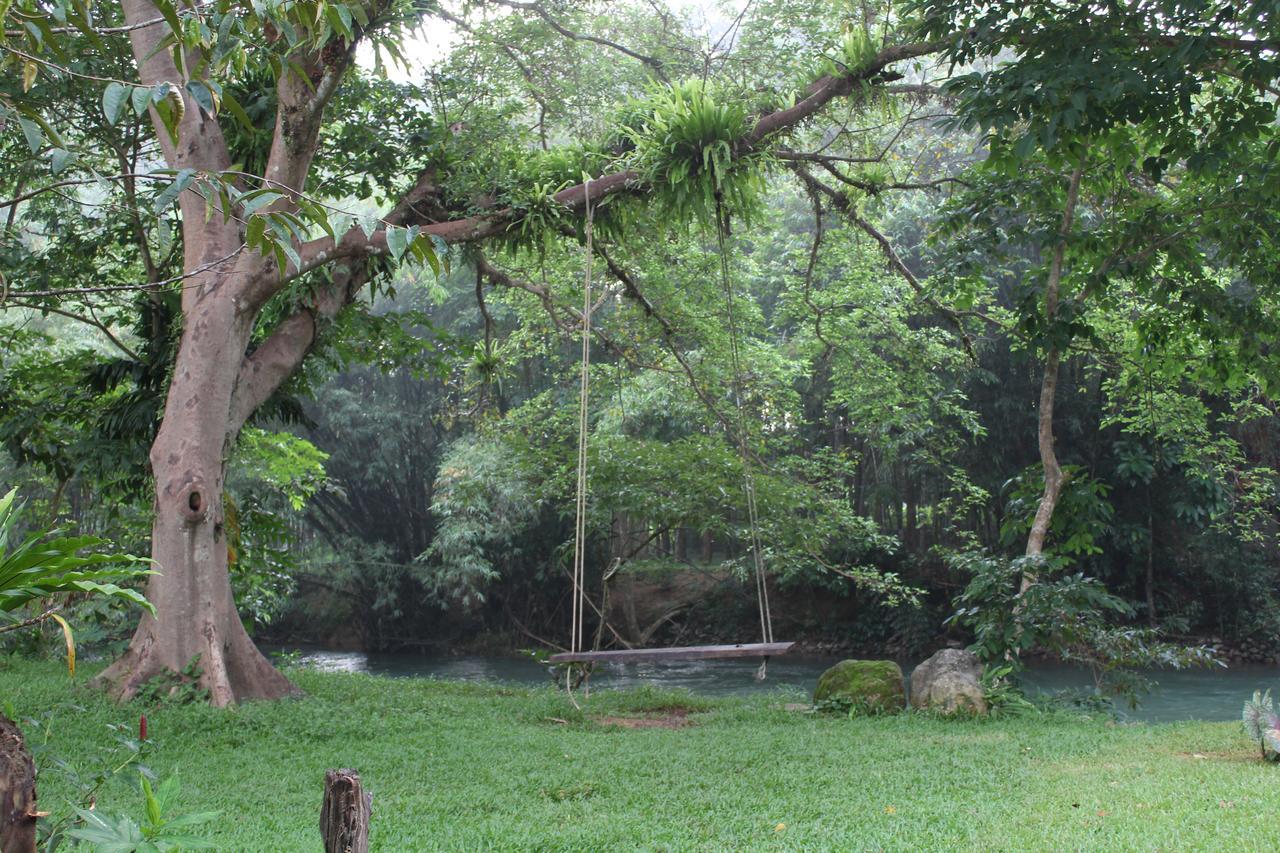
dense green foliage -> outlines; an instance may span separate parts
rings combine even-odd
[[[1280,654],[1280,572],[1275,565],[1277,314],[1274,20],[1263,5],[1134,0],[1105,8],[921,0],[904,9],[769,0],[728,21],[700,22],[693,11],[626,3],[446,7],[336,2],[159,10],[173,42],[207,58],[177,86],[138,87],[119,27],[92,37],[92,50],[65,49],[83,28],[118,25],[114,6],[92,23],[79,3],[55,2],[63,27],[45,32],[33,3],[11,4],[0,50],[19,75],[1,87],[0,185],[7,197],[0,323],[0,483],[22,485],[37,511],[141,550],[150,532],[149,463],[182,323],[181,197],[202,194],[210,218],[235,208],[247,248],[297,268],[307,240],[381,230],[386,251],[346,261],[369,285],[334,317],[316,315],[309,357],[223,450],[228,560],[243,621],[267,635],[388,649],[495,634],[504,645],[566,636],[586,217],[556,195],[582,181],[627,172],[625,189],[594,199],[587,587],[617,640],[635,643],[754,636],[745,482],[751,472],[780,633],[870,648],[919,651],[949,631],[994,660],[1039,649],[1085,661],[1102,677],[1116,660],[1172,660],[1156,631],[1257,642]],[[359,37],[368,46],[329,104],[305,195],[252,183],[270,152],[279,82],[311,48],[344,49]],[[234,169],[210,174],[155,168],[181,109],[198,109],[225,132]],[[254,353],[283,319],[307,310],[339,271],[318,267],[290,277],[261,310],[248,350]],[[1064,476],[1040,559],[1019,563],[1049,488],[1037,420],[1049,374],[1057,380],[1049,438]],[[826,80],[846,81],[847,93],[807,120],[756,136],[758,117],[794,107]],[[445,247],[427,225],[501,214],[488,237]],[[396,63],[420,22],[455,38],[421,62]],[[424,224],[394,225],[388,212],[425,175]],[[884,48],[930,39],[903,61],[870,71]],[[119,618],[86,613],[104,644],[128,632]]]

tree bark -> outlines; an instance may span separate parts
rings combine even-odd
[[[1030,557],[1040,556],[1051,525],[1053,514],[1064,483],[1064,475],[1055,453],[1053,422],[1056,393],[1060,367],[1061,353],[1057,344],[1051,344],[1047,353],[1039,400],[1038,421],[1038,444],[1044,478],[1044,488],[1028,537],[1025,554]],[[1046,325],[1051,328],[1058,315],[1058,307],[1066,244],[1072,225],[1079,195],[1079,189],[1086,161],[1084,154],[1071,176],[1057,243],[1046,283],[1045,306]],[[1025,592],[1037,579],[1034,574],[1027,573],[1022,577],[1021,588]]]
[[[297,691],[265,658],[247,635],[234,604],[228,571],[223,499],[226,461],[240,427],[230,417],[242,360],[252,331],[252,318],[234,305],[236,274],[213,269],[209,289],[189,304],[160,429],[150,454],[156,489],[151,553],[158,573],[149,579],[146,596],[156,606],[157,616],[144,615],[125,655],[99,677],[121,699],[131,698],[145,682],[165,671],[180,671],[198,657],[201,686],[207,689],[213,705],[223,706],[248,698],[277,698]]]
[[[325,853],[369,853],[368,837],[371,814],[371,795],[363,790],[358,772],[348,769],[325,771],[325,791],[320,820],[320,827]]]
[[[36,801],[36,773],[33,761],[18,727],[4,715],[0,713],[0,850],[4,853],[35,853],[37,816]]]
[[[298,692],[257,649],[243,627],[233,599],[228,571],[223,499],[226,463],[243,422],[299,364],[314,340],[316,316],[335,312],[347,301],[352,274],[335,271],[333,285],[309,308],[286,320],[259,350],[275,361],[246,355],[262,306],[285,283],[275,261],[244,251],[242,225],[233,217],[207,216],[203,197],[190,188],[179,195],[183,238],[182,331],[160,428],[149,455],[155,483],[152,555],[157,573],[149,578],[146,595],[156,608],[156,617],[144,615],[124,656],[96,679],[119,698],[131,698],[145,682],[165,671],[179,671],[196,659],[201,672],[199,681],[217,707],[252,698],[276,698]],[[180,85],[184,80],[170,51],[160,49],[169,32],[152,0],[122,0],[140,81],[149,87],[165,84],[186,103],[173,140],[150,108],[166,166],[212,173],[228,170],[232,160],[218,120],[201,109]],[[350,60],[350,55],[325,63],[318,54],[300,54],[276,83],[279,111],[266,177],[287,194],[272,206],[283,208],[295,204],[289,193],[300,193],[318,140],[321,113]],[[204,58],[192,54],[186,67],[201,68]]]

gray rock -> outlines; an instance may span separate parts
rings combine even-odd
[[[933,709],[948,714],[960,711],[976,714],[986,714],[988,710],[981,684],[982,664],[972,652],[955,649],[942,649],[923,662],[912,671],[910,679],[911,684],[910,699],[912,707]]]

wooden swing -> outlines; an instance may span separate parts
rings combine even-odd
[[[717,209],[718,245],[728,313],[734,383],[734,399],[738,420],[737,443],[744,470],[744,487],[751,537],[751,546],[761,626],[761,642],[727,645],[712,645],[596,651],[583,649],[585,589],[585,545],[589,379],[592,300],[593,211],[589,178],[585,185],[585,250],[577,470],[572,619],[570,651],[549,656],[552,663],[633,662],[663,662],[731,658],[764,658],[756,677],[764,679],[769,657],[787,653],[795,643],[774,641],[758,518],[756,496],[747,447],[741,392],[741,371],[733,296],[725,247],[726,223],[724,210]]]

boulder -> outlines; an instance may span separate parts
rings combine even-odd
[[[904,709],[906,697],[903,674],[898,664],[892,661],[854,660],[844,660],[824,672],[818,680],[814,693],[815,704],[828,700],[844,700],[849,702],[853,708],[870,713],[895,713]]]
[[[911,705],[916,708],[936,710],[946,714],[962,711],[974,714],[986,714],[988,709],[981,683],[982,664],[972,652],[956,649],[942,649],[920,664],[911,674]]]

